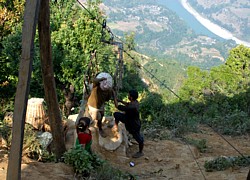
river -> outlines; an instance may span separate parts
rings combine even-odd
[[[223,39],[228,40],[230,39],[235,41],[238,44],[242,44],[246,46],[250,47],[250,42],[247,42],[234,37],[232,33],[214,23],[213,23],[207,19],[204,18],[197,12],[188,4],[187,0],[158,0],[157,2],[161,3],[160,4],[165,6],[175,12],[181,18],[198,34],[206,35],[210,37],[217,38],[219,37]]]

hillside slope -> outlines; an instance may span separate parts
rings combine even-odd
[[[108,25],[116,35],[121,37],[127,33],[136,32],[135,39],[137,45],[136,49],[137,51],[147,55],[167,59],[173,59],[188,65],[196,65],[206,67],[216,66],[224,63],[230,49],[236,45],[231,41],[223,41],[205,36],[198,36],[190,29],[184,21],[177,16],[177,14],[161,5],[157,4],[157,1],[148,1],[150,0],[140,1],[104,0],[103,3],[102,8],[108,19]]]

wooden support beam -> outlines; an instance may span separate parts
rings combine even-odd
[[[32,69],[33,56],[34,48],[34,37],[35,35],[38,16],[40,5],[40,0],[26,0],[24,15],[24,22],[22,32],[22,51],[20,65],[19,69],[18,82],[15,99],[13,119],[12,136],[11,146],[9,159],[7,173],[7,180],[16,180],[21,179],[21,167],[22,153],[24,130],[24,126],[25,122],[27,105],[28,97],[30,86],[30,81]]]
[[[48,108],[48,112],[51,129],[53,140],[53,144],[55,148],[54,152],[56,155],[57,159],[61,158],[61,157],[66,150],[64,139],[64,135],[62,125],[62,121],[57,97],[53,66],[52,59],[51,37],[50,36],[50,15],[49,0],[41,0],[41,4],[40,8],[38,24],[39,40],[40,50],[40,54],[42,70],[42,75],[44,87],[45,95],[45,100],[47,104]]]

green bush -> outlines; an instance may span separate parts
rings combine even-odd
[[[91,175],[92,179],[105,180],[117,180],[128,179],[133,180],[137,179],[136,177],[130,174],[122,172],[121,170],[117,169],[112,167],[109,163],[106,162],[101,166]]]
[[[250,166],[250,156],[244,157],[240,156],[236,157],[226,157],[222,156],[224,157],[219,157],[213,160],[209,161],[205,161],[205,162],[204,166],[207,172],[218,171],[222,171],[227,169],[231,167],[235,167],[237,166],[242,167],[246,167]]]
[[[25,124],[24,134],[23,151],[29,158],[43,162],[55,162],[56,160],[55,154],[48,152],[41,144],[38,137],[38,132],[35,130],[34,130],[33,126],[29,124]]]
[[[206,152],[207,148],[207,143],[206,139],[186,139],[186,141],[190,144],[195,146],[199,151],[203,153]]]
[[[63,158],[65,163],[73,167],[77,177],[81,178],[94,179],[110,180],[131,179],[136,179],[134,176],[128,173],[125,173],[118,169],[114,168],[107,162],[99,158],[96,154],[92,154],[87,151],[80,146],[78,146],[64,153]]]
[[[232,163],[229,161],[227,157],[220,157],[211,161],[205,161],[205,165],[204,166],[207,172],[218,171],[222,171],[228,169],[230,167],[232,167]]]
[[[75,172],[83,175],[84,176],[89,176],[91,171],[95,168],[101,166],[104,162],[104,161],[97,157],[97,155],[89,153],[89,152],[82,148],[77,146],[64,153],[63,157],[65,163],[72,166]]]
[[[216,127],[216,130],[223,134],[230,135],[241,135],[245,134],[250,131],[250,119],[247,113],[242,111],[236,110],[226,115],[222,115],[218,114],[217,116],[213,118],[206,116],[205,121],[205,123],[209,124],[213,127]]]
[[[10,126],[4,121],[0,121],[0,134],[3,139],[7,142],[7,146],[9,146],[10,142],[11,128],[12,127],[8,127]]]

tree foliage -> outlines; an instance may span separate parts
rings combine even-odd
[[[1,41],[3,37],[7,35],[12,33],[15,29],[17,23],[18,24],[21,20],[22,22],[22,18],[24,10],[24,5],[25,1],[23,0],[15,0],[11,1],[7,0],[0,0],[0,41]]]
[[[132,53],[133,58],[127,53],[124,54],[124,69],[123,88],[120,92],[123,97],[127,96],[128,89],[137,89],[144,98],[141,102],[143,112],[142,117],[150,123],[156,121],[162,126],[170,128],[179,133],[184,132],[195,127],[195,123],[201,121],[205,121],[215,125],[225,133],[233,133],[232,127],[237,127],[237,133],[243,133],[249,131],[249,122],[250,102],[249,93],[250,53],[248,48],[241,45],[232,49],[225,64],[211,68],[210,70],[203,70],[197,67],[192,66],[187,69],[187,77],[178,93],[181,99],[171,101],[159,93],[149,93],[147,90],[148,86],[142,82],[140,70],[141,66],[139,58],[133,51],[136,47],[135,39],[136,33],[126,34],[126,44],[124,47],[126,52]],[[53,62],[56,84],[61,105],[64,101],[62,90],[74,85],[76,96],[80,98],[82,94],[84,76],[89,69],[92,77],[98,72],[105,71],[114,76],[117,61],[117,48],[104,42],[110,42],[112,39],[110,32],[103,27],[103,23],[106,19],[99,8],[100,1],[87,1],[84,7],[72,0],[68,1],[64,0],[56,1],[51,1],[51,33]],[[10,110],[14,97],[18,74],[19,61],[21,53],[21,31],[22,21],[20,18],[22,15],[23,1],[11,1],[1,0],[0,2],[3,8],[1,12],[1,18],[6,11],[11,14],[5,14],[7,18],[12,19],[9,22],[1,20],[1,23],[6,23],[1,30],[2,34],[0,48],[0,87],[2,115],[5,111]],[[43,97],[43,86],[41,78],[41,74],[38,36],[35,39],[35,52],[34,56],[32,77],[30,91],[30,95],[34,97]],[[185,74],[181,71],[173,70],[178,67],[178,63],[172,69],[163,58],[154,62],[148,62],[144,67],[149,68],[151,72],[162,80],[173,75]],[[166,80],[167,85],[176,86],[175,83]],[[196,110],[196,114],[192,114],[189,107]],[[91,58],[94,52],[96,53],[95,58]],[[164,89],[163,85],[158,87]],[[184,57],[187,61],[189,57]],[[160,66],[163,68],[156,68]]]
[[[52,26],[57,30],[52,32],[53,53],[53,57],[56,80],[59,87],[67,87],[71,84],[74,86],[78,94],[81,94],[85,72],[88,70],[90,61],[94,61],[91,63],[97,67],[92,69],[96,71],[107,71],[112,74],[115,69],[113,66],[116,58],[115,53],[112,51],[113,47],[102,43],[102,39],[106,32],[103,32],[102,25],[101,23],[104,19],[103,15],[99,9],[97,2],[88,4],[89,10],[82,9],[72,1],[68,1],[66,2],[54,3],[52,11]],[[91,54],[96,51],[96,59],[91,59]]]
[[[51,1],[51,32],[53,64],[55,73],[55,77],[60,100],[63,101],[61,90],[70,86],[73,85],[79,97],[81,97],[83,85],[84,75],[88,69],[91,58],[91,54],[96,50],[96,58],[91,60],[93,61],[92,66],[96,66],[95,68],[91,67],[94,75],[99,71],[106,71],[114,75],[116,59],[116,53],[113,49],[113,47],[102,42],[103,37],[108,38],[109,34],[107,31],[103,30],[102,23],[105,18],[99,8],[99,1],[92,2],[89,0],[85,8],[83,8],[73,0],[67,1],[62,0],[60,1]],[[21,52],[21,30],[22,22],[21,20],[16,24],[12,23],[12,27],[17,30],[12,32],[6,27],[3,34],[4,36],[1,42],[1,49],[0,63],[2,67],[0,75],[1,95],[8,91],[7,97],[5,93],[4,99],[13,98],[17,81],[19,63]],[[41,78],[41,70],[39,50],[38,36],[36,33],[35,46],[35,52],[34,56],[32,78],[31,82],[30,95],[34,97],[44,97],[43,86]],[[12,2],[11,5],[4,1],[4,8],[10,12],[16,13],[16,1]],[[13,15],[7,16],[12,20],[9,22],[17,22],[18,18]],[[23,7],[24,3],[18,6],[19,8]]]
[[[180,93],[182,98],[191,102],[191,100],[195,100],[195,105],[200,104],[200,112],[203,117],[205,122],[215,126],[224,133],[231,134],[238,134],[250,131],[248,127],[250,122],[248,114],[249,114],[249,94],[250,90],[249,85],[250,81],[249,76],[250,70],[249,66],[250,60],[250,49],[241,45],[239,45],[231,50],[228,58],[225,64],[211,69],[210,72],[204,71],[194,67],[188,69],[188,77],[182,87]]]

